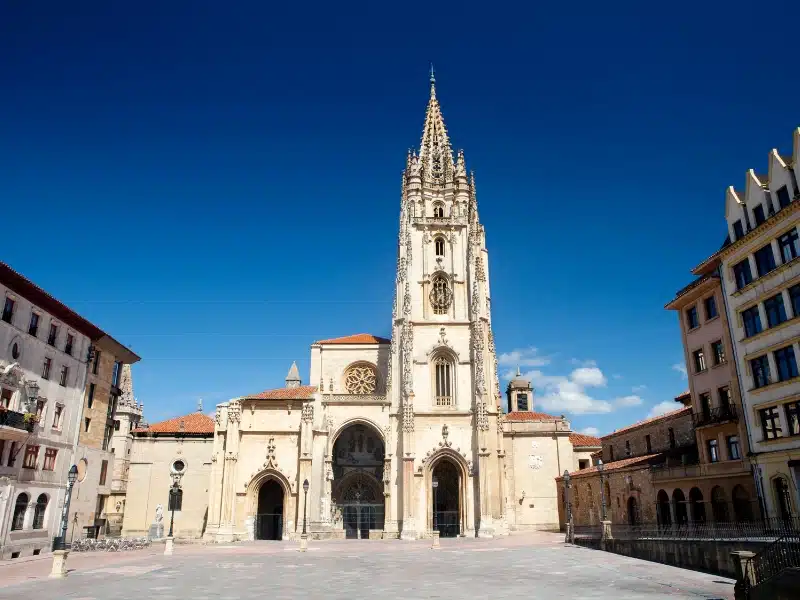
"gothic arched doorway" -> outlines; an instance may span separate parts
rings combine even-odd
[[[281,540],[283,531],[284,499],[284,491],[279,482],[273,479],[269,479],[261,485],[258,495],[258,506],[255,523],[255,538],[262,540]]]
[[[383,440],[378,432],[368,425],[358,423],[345,428],[338,436],[333,447],[332,465],[333,477],[332,487],[333,517],[334,524],[341,524],[347,538],[368,539],[371,530],[383,531],[384,527],[384,460],[385,452]]]
[[[459,470],[450,460],[443,458],[433,467],[431,479],[432,496],[432,528],[439,531],[441,537],[457,537],[461,532],[460,526],[461,520],[461,484]]]

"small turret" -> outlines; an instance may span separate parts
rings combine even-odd
[[[508,408],[509,412],[529,412],[533,411],[533,395],[534,391],[530,380],[522,376],[518,366],[515,378],[510,381],[506,390],[508,402]]]
[[[294,360],[285,379],[286,384],[286,388],[295,388],[300,387],[301,381],[298,368]]]

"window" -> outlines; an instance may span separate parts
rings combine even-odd
[[[789,192],[786,185],[784,185],[776,191],[776,194],[780,208],[784,208],[790,204],[791,200]]]
[[[440,204],[436,204],[433,208],[433,212],[434,218],[444,218],[444,207]]]
[[[711,440],[708,440],[708,448],[709,462],[714,463],[719,462],[719,455],[718,442],[715,438]]]
[[[445,243],[444,239],[440,238],[436,238],[435,243],[435,256],[445,256]]]
[[[779,237],[777,241],[780,249],[781,257],[784,264],[796,258],[800,255],[800,246],[798,242],[798,234],[796,229],[794,229]]]
[[[716,305],[716,300],[715,296],[710,296],[704,300],[705,314],[706,320],[712,319],[718,316],[718,313]]]
[[[69,355],[72,355],[73,348],[74,342],[74,336],[71,334],[67,334],[64,352]]]
[[[775,439],[781,436],[781,428],[779,418],[778,407],[770,407],[759,411],[761,420],[763,438],[766,440]]]
[[[115,431],[119,431],[120,429],[120,421],[118,420],[114,420],[114,429]]]
[[[69,368],[66,366],[62,366],[61,368],[59,381],[59,385],[66,387],[68,378]]]
[[[48,339],[47,343],[52,346],[55,346],[56,341],[58,332],[58,325],[51,323],[49,328]]]
[[[788,435],[793,436],[800,435],[800,402],[793,402],[785,405],[785,412],[788,425]]]
[[[63,413],[64,406],[56,404],[54,411],[54,416],[52,426],[52,428],[57,429],[61,428]]]
[[[648,454],[651,454],[652,452],[651,436],[648,433],[645,437],[646,446],[646,450]]]
[[[42,374],[42,378],[46,380],[49,379],[52,361],[49,357],[45,357],[43,364]]]
[[[92,371],[93,374],[97,375],[98,371],[99,363],[101,352],[97,350],[95,350],[94,354],[94,358],[93,362]]]
[[[774,356],[778,373],[778,381],[785,381],[798,376],[798,371],[793,346],[791,345],[774,352]]]
[[[448,406],[452,405],[452,364],[443,356],[439,356],[434,360],[435,378],[435,396],[436,406]]]
[[[37,500],[35,507],[32,528],[35,529],[42,529],[43,527],[45,515],[48,503],[48,497],[44,494],[40,494]]]
[[[87,399],[87,408],[91,409],[93,405],[93,401],[95,393],[95,385],[94,383],[90,383],[89,388]]]
[[[44,415],[45,404],[45,400],[41,399],[38,399],[36,403],[36,415],[39,420],[43,420],[42,419]]]
[[[612,462],[615,460],[614,455],[614,448],[613,446],[609,446],[610,456],[610,462]]]
[[[744,232],[742,222],[741,220],[736,220],[733,224],[734,235],[735,239],[734,241],[738,240],[744,236]]]
[[[701,413],[706,417],[710,415],[711,409],[711,398],[709,393],[703,393],[698,396]]]
[[[38,332],[39,318],[40,318],[38,314],[32,312],[30,320],[29,325],[28,333],[35,337]]]
[[[107,472],[108,468],[108,460],[102,460],[101,467],[99,483],[100,486],[106,485]]]
[[[719,403],[721,407],[729,407],[731,403],[731,396],[729,387],[725,386],[718,389],[718,393]]]
[[[771,244],[767,244],[755,252],[754,255],[757,271],[759,276],[763,276],[776,268],[775,260]]]
[[[630,441],[626,440],[625,444],[626,452],[626,456],[631,456],[631,450]]]
[[[585,469],[589,467],[589,461],[586,459],[579,459],[579,470],[581,470]]]
[[[746,310],[742,311],[741,315],[746,337],[751,337],[761,332],[762,328],[758,306],[754,306]]]
[[[8,297],[6,297],[2,316],[2,320],[8,323],[12,322],[13,315],[15,304],[14,300]]]
[[[58,450],[54,448],[46,448],[43,466],[43,470],[48,471],[54,471],[55,467]]]
[[[764,387],[770,383],[770,376],[768,359],[766,355],[750,360],[750,362],[753,378],[754,388]]]
[[[181,489],[173,490],[173,488],[170,488],[169,495],[168,511],[181,511],[182,507],[182,502],[183,490]]]
[[[793,316],[796,317],[800,316],[800,284],[788,288],[790,299],[792,306]]]
[[[102,445],[102,450],[107,451],[110,444],[111,439],[113,435],[113,425],[106,425],[104,429],[104,437]]]
[[[430,301],[434,310],[434,314],[446,314],[450,306],[452,300],[452,296],[447,279],[442,275],[437,275],[433,280],[430,296]]]
[[[14,467],[16,459],[18,444],[17,442],[11,442],[7,462],[7,467]]]
[[[768,326],[773,327],[787,320],[787,316],[784,305],[783,294],[780,293],[768,299],[764,303],[765,310],[767,317]]]
[[[749,259],[745,258],[744,260],[733,266],[734,279],[736,280],[737,289],[741,289],[751,283],[753,279],[752,276]]]
[[[88,432],[90,427],[91,422],[91,418],[84,418],[84,432]]]
[[[517,395],[517,407],[518,411],[528,411],[528,398],[527,394],[522,393]]]
[[[29,501],[29,496],[25,493],[21,493],[17,498],[15,504],[13,517],[11,526],[11,530],[21,530],[23,527],[25,514]]]
[[[39,445],[26,445],[24,460],[23,464],[23,468],[30,469],[35,469],[38,457]]]
[[[719,365],[725,363],[726,361],[724,346],[722,340],[715,341],[711,344],[713,360],[714,360],[714,365]]]
[[[7,409],[11,406],[10,405],[13,393],[11,389],[3,388],[1,393],[0,391],[0,405]]]
[[[112,375],[112,386],[119,387],[121,373],[122,367],[122,363],[116,360],[114,363]]]
[[[692,306],[692,307],[686,310],[686,320],[688,329],[693,329],[699,326],[699,321],[698,314],[696,306]]]
[[[729,460],[737,460],[741,459],[741,454],[739,442],[737,435],[731,435],[726,438]]]
[[[676,442],[674,430],[673,428],[669,428],[668,431],[669,441],[669,445],[672,450],[676,447]]]
[[[760,204],[753,209],[753,213],[755,220],[756,226],[760,225],[766,220],[763,206],[764,205]]]
[[[693,352],[693,357],[695,372],[698,373],[706,370],[707,367],[704,355],[704,351],[701,349]]]

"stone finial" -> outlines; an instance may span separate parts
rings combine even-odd
[[[296,388],[301,386],[301,380],[298,368],[294,360],[291,366],[285,379],[286,384],[286,388]]]
[[[204,412],[203,411],[203,402],[201,397],[200,399],[198,399],[197,407],[196,411],[200,413]]]

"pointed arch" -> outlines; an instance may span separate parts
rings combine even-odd
[[[443,447],[433,453],[427,461],[424,475],[427,503],[427,530],[432,531],[434,527],[434,513],[436,509],[434,502],[433,476],[439,466],[450,467],[457,475],[459,480],[455,484],[458,496],[455,505],[458,513],[452,522],[448,524],[451,529],[454,525],[460,535],[469,529],[467,519],[469,515],[468,508],[468,487],[471,483],[471,467],[463,455],[449,447]],[[448,494],[453,495],[452,488]]]

